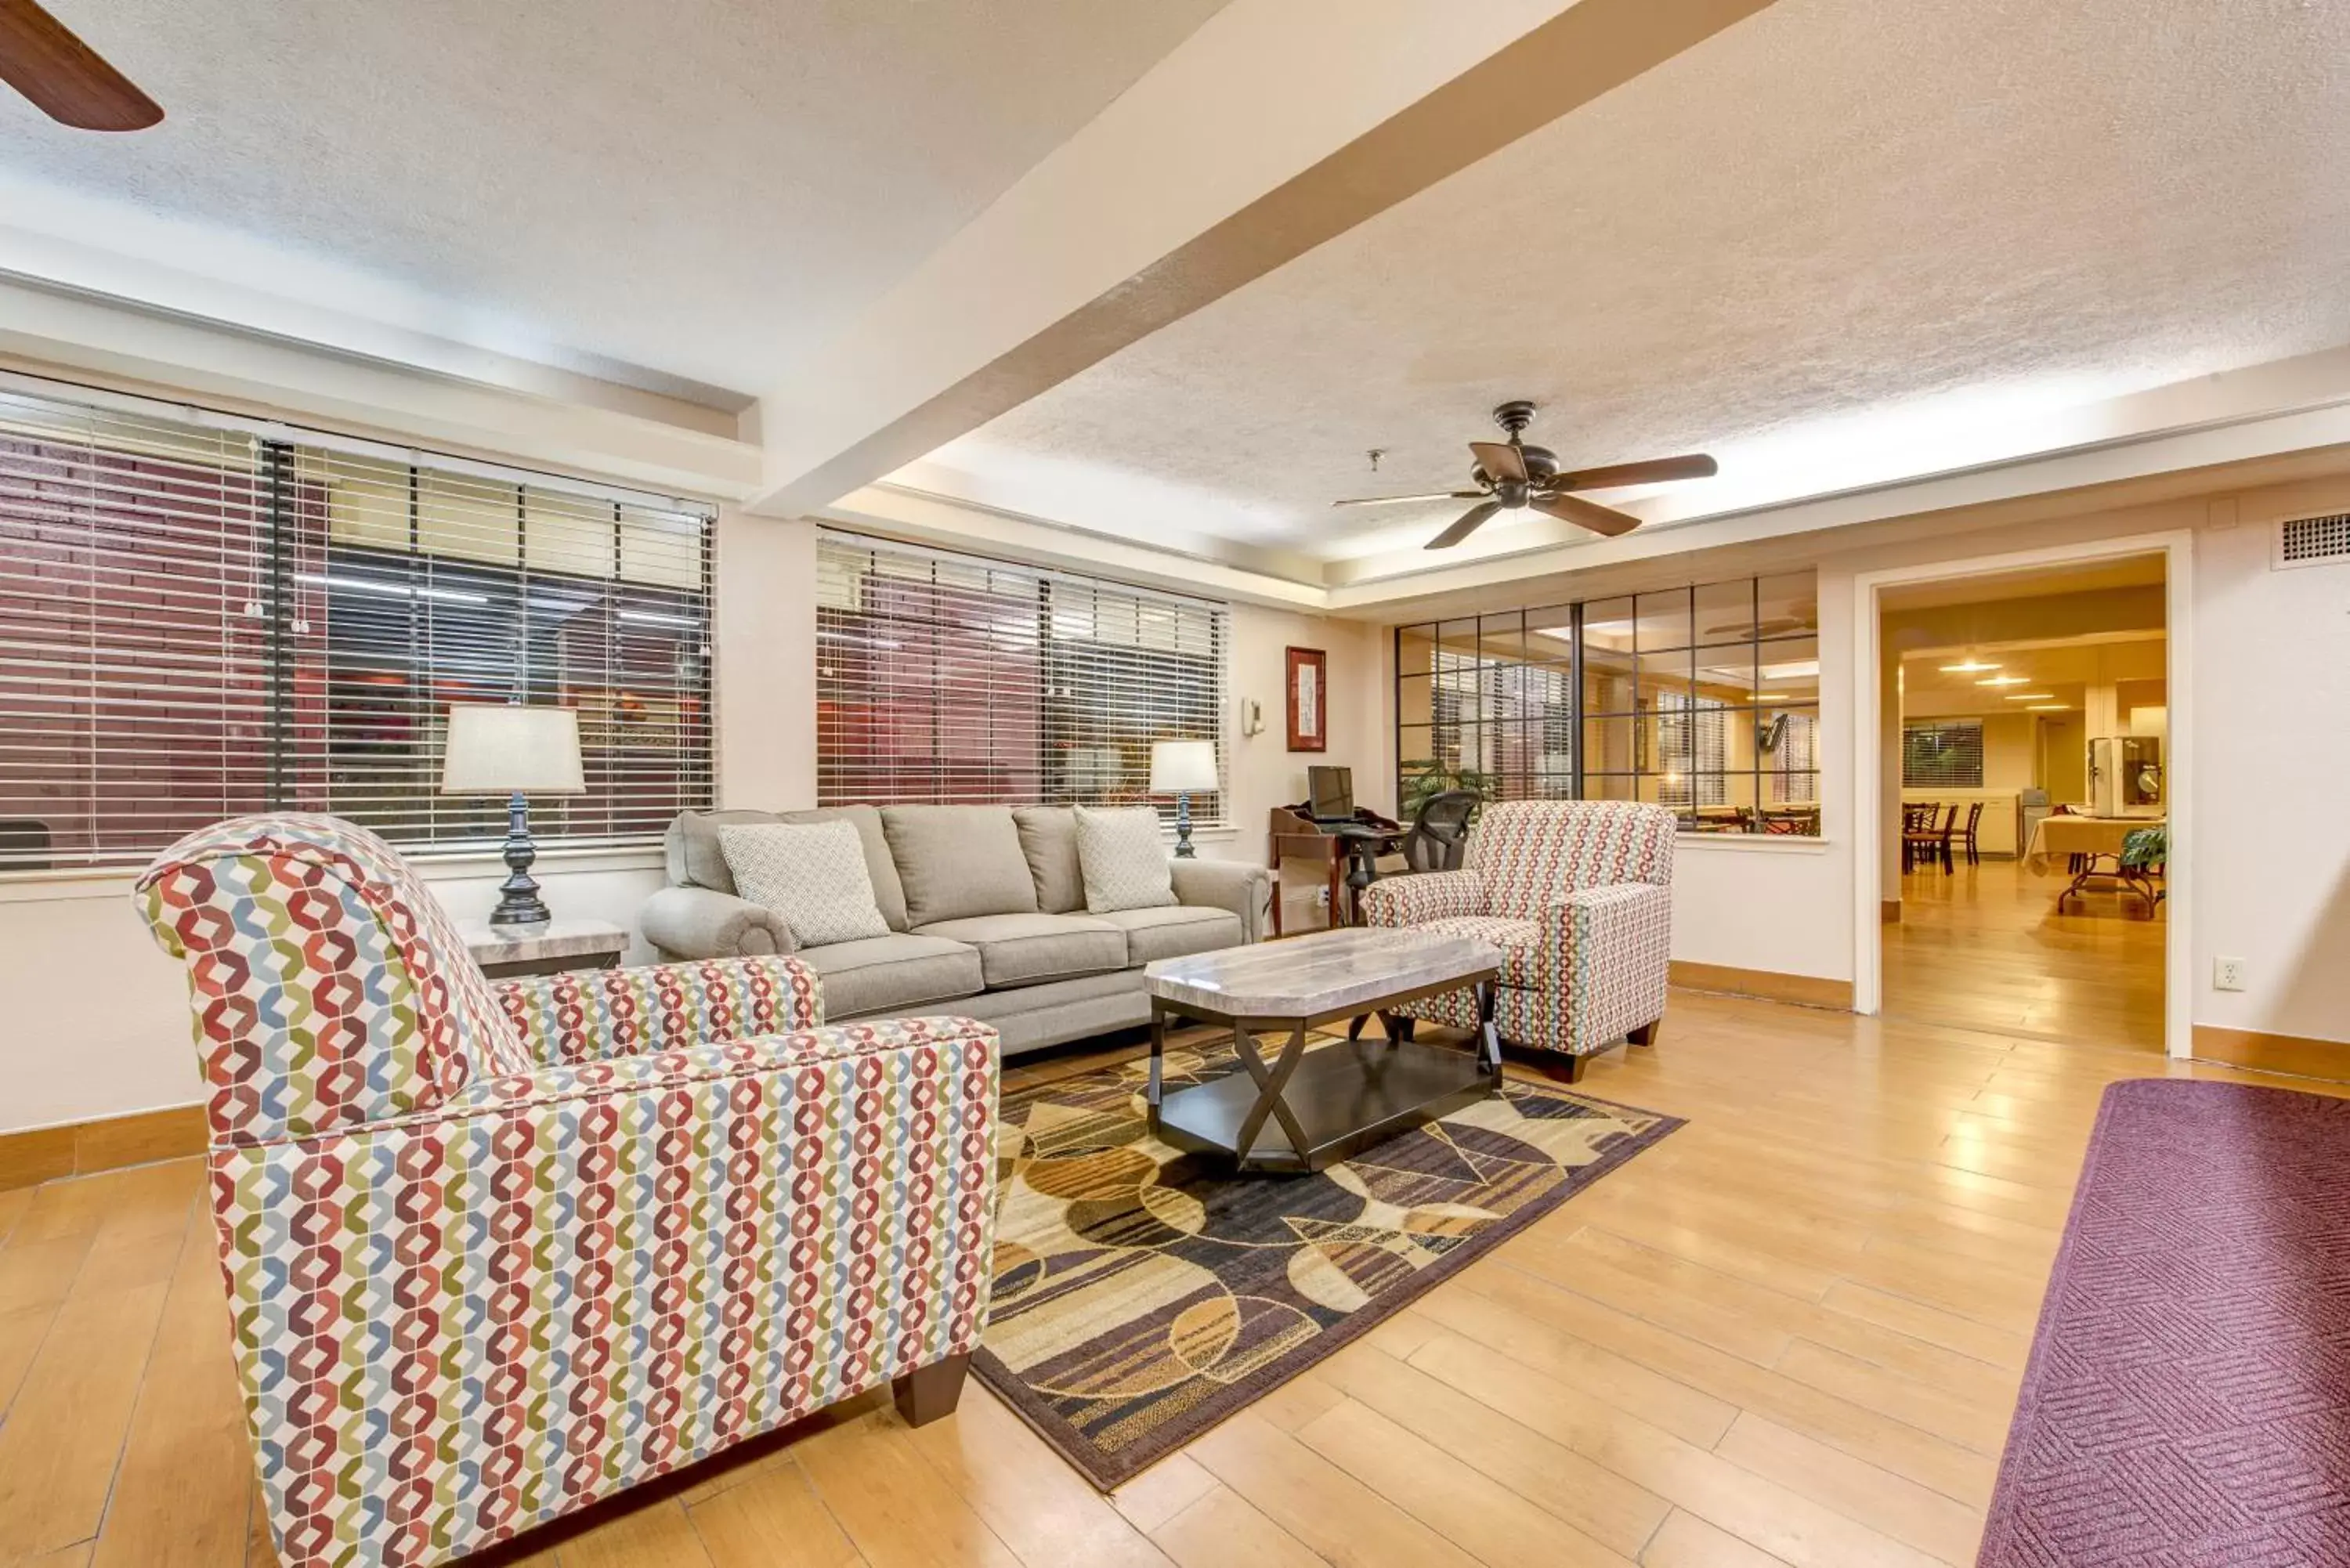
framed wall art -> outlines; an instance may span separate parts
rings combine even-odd
[[[1291,752],[1324,752],[1326,748],[1326,653],[1321,649],[1290,647],[1285,651],[1285,701],[1287,729],[1287,749]]]

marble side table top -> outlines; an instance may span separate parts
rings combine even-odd
[[[1326,1015],[1456,980],[1464,986],[1498,970],[1503,958],[1496,946],[1471,939],[1390,928],[1345,928],[1304,936],[1152,961],[1144,971],[1153,997],[1229,1017],[1299,1018]]]
[[[478,921],[459,921],[458,933],[477,962],[487,964],[608,956],[624,952],[630,944],[630,934],[619,926],[604,920],[558,919],[541,926],[503,927]]]

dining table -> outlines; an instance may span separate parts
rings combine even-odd
[[[2145,901],[2148,919],[2164,896],[2147,867],[2127,866],[2122,857],[2127,835],[2138,829],[2165,826],[2165,818],[2143,816],[2093,816],[2069,813],[2044,816],[2036,823],[2023,857],[2026,868],[2036,875],[2051,875],[2062,870],[2071,877],[2055,900],[2061,912],[2069,898],[2088,889],[2091,882],[2101,879],[2135,893]]]

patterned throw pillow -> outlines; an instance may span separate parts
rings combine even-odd
[[[1147,807],[1102,810],[1076,806],[1077,848],[1087,909],[1095,913],[1176,905],[1179,901],[1171,887],[1170,866],[1157,811]]]
[[[741,898],[771,909],[784,920],[801,947],[813,947],[890,934],[879,908],[856,825],[844,819],[806,825],[775,823],[722,826],[718,833],[720,849]]]

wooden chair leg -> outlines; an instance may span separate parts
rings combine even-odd
[[[969,1355],[962,1353],[894,1379],[891,1391],[898,1409],[910,1426],[921,1426],[954,1413],[968,1368]]]
[[[1628,1031],[1627,1039],[1631,1045],[1644,1047],[1653,1047],[1660,1031],[1661,1022],[1660,1018]]]
[[[1546,1077],[1571,1085],[1578,1083],[1583,1075],[1585,1060],[1581,1054],[1544,1051],[1535,1054],[1534,1060]]]

